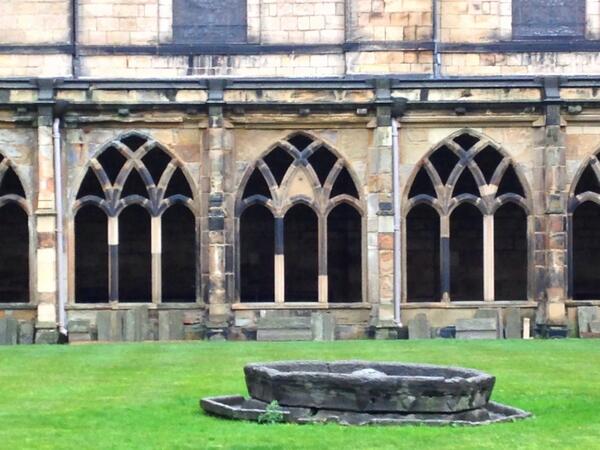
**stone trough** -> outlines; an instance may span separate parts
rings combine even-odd
[[[257,421],[271,402],[277,401],[284,421],[298,423],[333,422],[350,425],[381,424],[418,424],[441,425],[452,424],[475,425],[515,420],[528,417],[530,413],[489,401],[496,378],[478,370],[430,365],[352,361],[340,362],[301,361],[259,364],[249,364],[244,369],[250,399],[239,396],[214,397],[201,399],[201,406],[207,413],[233,419]]]

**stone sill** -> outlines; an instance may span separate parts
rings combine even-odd
[[[165,303],[161,304],[145,303],[120,303],[116,304],[106,303],[91,303],[89,304],[70,304],[65,307],[67,311],[103,310],[128,310],[140,306],[146,306],[150,309],[167,310],[176,309],[201,310],[206,308],[206,305],[198,303]]]
[[[600,300],[595,300],[591,299],[589,300],[566,300],[565,303],[566,306],[600,306]]]
[[[463,309],[480,308],[484,307],[492,309],[497,308],[497,309],[509,307],[530,308],[537,308],[537,302],[527,301],[496,301],[492,302],[482,301],[464,301],[462,302],[457,301],[445,303],[443,302],[403,303],[401,305],[401,310],[412,309]]]
[[[299,310],[310,309],[319,310],[342,309],[370,309],[371,305],[368,303],[362,303],[358,302],[352,303],[322,303],[314,302],[280,303],[268,302],[260,303],[235,303],[231,305],[232,310],[263,310],[267,309],[272,310]]]
[[[0,310],[33,310],[37,309],[37,305],[36,304],[28,303],[0,303]]]

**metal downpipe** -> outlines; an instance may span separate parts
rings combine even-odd
[[[402,281],[401,276],[401,239],[400,226],[401,220],[400,209],[401,205],[400,198],[399,160],[398,123],[396,119],[392,118],[391,126],[392,148],[392,166],[393,188],[393,209],[394,213],[393,217],[394,235],[393,253],[394,263],[394,322],[398,327],[402,327],[401,312],[401,285]]]
[[[58,283],[57,287],[58,301],[58,323],[59,333],[67,336],[66,319],[67,271],[65,255],[64,234],[64,221],[63,199],[62,178],[61,147],[60,118],[55,118],[53,122],[53,140],[55,191],[56,223],[57,255],[57,273]]]

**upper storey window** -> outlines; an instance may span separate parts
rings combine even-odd
[[[173,24],[174,42],[185,44],[205,44],[238,43],[246,42],[247,30],[247,13],[246,0],[173,0]]]
[[[513,37],[517,39],[552,39],[569,37],[574,38],[584,38],[586,21],[585,12],[585,0],[512,0]]]

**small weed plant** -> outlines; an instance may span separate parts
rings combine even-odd
[[[283,413],[278,402],[274,399],[266,408],[265,412],[259,415],[258,422],[262,424],[270,424],[283,423],[284,419]]]

